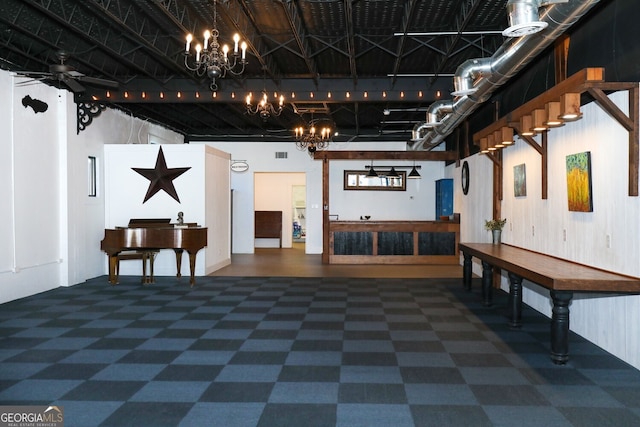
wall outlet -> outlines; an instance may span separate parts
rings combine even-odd
[[[535,226],[532,225],[532,236],[535,236]]]
[[[611,237],[608,233],[606,236],[606,248],[611,248]]]
[[[563,241],[566,242],[567,238],[567,233],[566,229],[563,229]]]

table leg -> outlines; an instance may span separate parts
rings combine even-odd
[[[522,292],[522,282],[523,278],[513,273],[509,272],[508,274],[510,282],[509,297],[510,318],[508,325],[512,328],[518,328],[522,326],[522,301],[523,297]]]
[[[482,273],[482,290],[483,304],[486,306],[492,306],[492,297],[493,289],[492,291],[493,273],[493,266],[486,261],[482,261],[483,272]]]
[[[472,256],[469,254],[463,252],[463,259],[464,257],[463,266],[463,285],[466,290],[469,291],[471,290],[472,272]]]
[[[569,306],[574,293],[563,291],[552,291],[550,293],[553,303],[551,326],[551,359],[556,364],[565,364],[568,360],[569,314]]]
[[[177,273],[176,277],[180,278],[181,276],[181,270],[182,256],[183,250],[181,249],[174,249],[176,255],[176,259]]]

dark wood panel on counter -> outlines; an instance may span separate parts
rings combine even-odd
[[[413,255],[414,251],[413,232],[386,232],[378,232],[378,255]]]
[[[456,240],[456,232],[418,232],[418,255],[457,255]]]
[[[329,221],[329,262],[333,264],[459,264],[458,250],[460,221]]]
[[[373,233],[369,232],[336,232],[334,236],[334,243],[333,247],[335,255],[372,255],[373,251]]]

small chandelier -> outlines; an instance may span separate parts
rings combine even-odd
[[[308,129],[301,126],[294,129],[297,148],[301,150],[307,150],[311,156],[318,150],[321,150],[327,148],[332,139],[331,131],[332,133],[331,127],[324,127],[320,128],[316,126],[318,122],[313,120],[309,124]]]
[[[226,44],[222,46],[222,52],[220,52],[220,46],[218,42],[219,32],[216,27],[217,22],[216,0],[213,1],[214,23],[214,29],[204,31],[204,44],[197,43],[195,46],[195,58],[190,65],[189,60],[193,55],[190,50],[192,42],[195,38],[189,33],[186,38],[185,55],[185,66],[188,70],[193,71],[200,77],[205,75],[211,79],[210,89],[215,92],[218,88],[216,80],[220,78],[224,78],[228,72],[234,75],[239,75],[243,73],[247,62],[246,57],[247,43],[243,41],[240,44],[240,37],[237,33],[233,36],[234,46],[233,52],[230,52],[230,48]]]
[[[272,115],[276,116],[276,117],[280,115],[283,109],[284,103],[284,96],[280,95],[278,105],[276,108],[268,99],[267,91],[263,91],[261,101],[254,106],[252,106],[251,101],[252,96],[251,93],[246,97],[246,108],[248,113],[252,115],[259,114],[263,121],[267,121],[268,118]]]

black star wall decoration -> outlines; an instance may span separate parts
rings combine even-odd
[[[162,148],[160,147],[154,169],[136,168],[131,168],[135,171],[149,180],[150,184],[143,202],[144,203],[161,190],[163,190],[180,204],[179,198],[172,181],[190,169],[190,167],[174,168],[167,168],[165,159]]]

